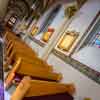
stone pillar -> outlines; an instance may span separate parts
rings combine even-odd
[[[4,17],[7,9],[7,7],[9,0],[0,0],[0,17]]]

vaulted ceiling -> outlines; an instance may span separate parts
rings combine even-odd
[[[14,14],[21,18],[22,17],[29,14],[31,5],[32,5],[33,0],[30,0],[30,4],[28,1],[29,0],[10,0],[8,5],[7,12],[12,11],[14,12]]]
[[[6,10],[7,12],[11,11],[14,11],[15,15],[16,13],[18,17],[19,15],[19,18],[21,18],[26,15],[30,14],[31,10],[32,9],[30,9],[33,4],[33,2],[40,2],[40,4],[38,8],[38,9],[41,8],[39,9],[43,8],[42,5],[43,3],[45,5],[46,4],[47,6],[48,2],[47,2],[46,3],[42,1],[47,1],[49,0],[44,0],[0,0],[0,16],[5,14]],[[76,1],[74,0],[62,0],[61,1],[66,1],[68,2],[71,1]],[[53,4],[56,0],[50,0],[49,1],[52,2],[53,1]],[[80,4],[80,1],[83,2],[81,1],[85,1],[85,0],[77,0]],[[57,1],[60,1],[60,0],[57,0]],[[9,3],[7,2],[9,1]]]
[[[7,12],[11,11],[15,11],[14,12],[19,18],[23,18],[23,16],[28,15],[29,15],[31,11],[31,7],[33,4],[33,2],[35,2],[37,6],[36,8],[37,12],[41,10],[41,13],[43,13],[44,9],[48,7],[46,6],[48,6],[56,1],[59,1],[57,0],[9,0],[8,9],[7,7]],[[72,0],[61,0],[64,1],[74,1]],[[44,7],[45,6],[47,7]]]

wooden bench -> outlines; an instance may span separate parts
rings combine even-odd
[[[61,96],[63,97],[63,96],[67,98],[64,99],[63,100],[73,100],[73,97],[71,97],[75,92],[75,86],[72,84],[65,84],[54,82],[43,81],[37,80],[33,80],[29,77],[24,77],[23,79],[17,87],[14,93],[12,94],[11,99],[12,100],[29,100],[28,98],[32,97],[31,98],[30,100],[39,100],[43,100],[44,97],[44,100],[51,100],[48,98],[52,97],[52,100],[54,100],[55,96],[52,95],[58,95],[59,98],[59,95],[63,94],[65,94]],[[28,99],[23,99],[25,97]],[[69,99],[68,98],[69,96],[71,98]],[[40,99],[35,99],[38,98]],[[61,99],[56,99],[59,100]],[[33,96],[33,99],[32,98]]]

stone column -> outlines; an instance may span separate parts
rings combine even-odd
[[[7,7],[9,0],[0,0],[0,17],[4,17],[7,9]]]

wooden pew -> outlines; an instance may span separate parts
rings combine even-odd
[[[25,97],[21,100],[74,100],[73,96],[70,95],[66,92],[62,93],[59,93],[51,95],[37,96]]]
[[[16,74],[16,73],[21,75],[26,76],[26,75],[29,76],[33,77],[33,78],[46,80],[59,81],[62,79],[62,74],[58,73],[54,73],[50,71],[52,70],[47,68],[49,67],[45,68],[47,67],[42,67],[42,63],[41,65],[36,63],[30,62],[29,60],[29,62],[26,60],[22,58],[18,58],[20,59],[16,60],[16,62],[11,70],[8,75],[6,79],[5,78],[6,88],[7,88],[12,84],[12,80],[13,80]]]
[[[24,59],[29,62],[34,63],[40,64],[38,65],[41,66],[43,69],[43,67],[46,68],[47,68],[52,71],[52,66],[49,65],[44,61],[39,58],[35,55],[33,54],[35,53],[31,53],[26,50],[25,49],[25,53],[22,48],[20,48],[15,45],[13,46],[15,47],[9,48],[13,50],[9,50],[7,53],[8,59],[5,65],[3,66],[6,67],[7,67],[9,64],[10,66],[12,61],[16,61],[16,59],[20,57]]]
[[[6,52],[7,60],[5,65],[4,66],[5,71],[6,70],[8,66],[9,65],[10,65],[12,61],[15,61],[18,57],[22,57],[27,59],[29,62],[31,59],[31,63],[33,59],[33,62],[37,63],[45,67],[45,66],[49,68],[47,69],[51,69],[52,71],[52,67],[50,66],[45,62],[39,58],[37,56],[35,53],[36,52],[32,52],[34,51],[27,46],[26,48],[26,45],[22,45],[24,44],[18,41],[12,40],[10,40],[7,47],[8,50]],[[16,37],[14,36],[12,35],[12,37]]]
[[[27,44],[22,41],[21,42],[21,38],[20,40],[18,37],[16,41],[15,36],[12,37],[11,36],[8,42],[6,48],[7,46],[6,50],[7,49],[11,48],[12,44],[14,48],[15,47],[22,49],[21,48],[26,50],[24,51],[29,51],[29,52],[34,54],[35,55],[37,54],[31,49],[33,48],[30,48]]]
[[[37,56],[37,54],[28,46],[22,41],[12,33],[10,32],[6,32],[6,34],[5,34],[5,40],[6,42],[5,42],[4,54],[6,55],[4,56],[5,60],[8,60],[7,63],[4,64],[4,69],[6,70],[6,69],[9,69],[7,67],[11,62],[12,60],[11,58],[13,58],[13,56],[12,56],[13,53],[12,53],[14,49],[18,51],[24,52],[25,55],[31,55],[31,58],[33,56],[34,57],[34,56]],[[11,55],[10,58],[9,55]],[[6,40],[7,40],[7,41]],[[12,52],[11,52],[12,51]]]
[[[55,82],[42,81],[38,80],[33,80],[29,77],[24,77],[23,79],[17,87],[14,93],[12,94],[11,99],[12,100],[25,100],[22,98],[27,97],[27,98],[30,97],[36,97],[45,96],[49,95],[48,96],[66,93],[67,96],[67,93],[71,95],[71,96],[75,93],[76,89],[75,91],[75,86],[72,84],[63,84]],[[38,100],[38,99],[30,99],[33,100]],[[65,100],[68,100],[66,97]],[[42,100],[40,98],[39,100]],[[47,99],[46,99],[44,100],[49,100]],[[70,100],[71,100],[73,99],[69,99]]]

